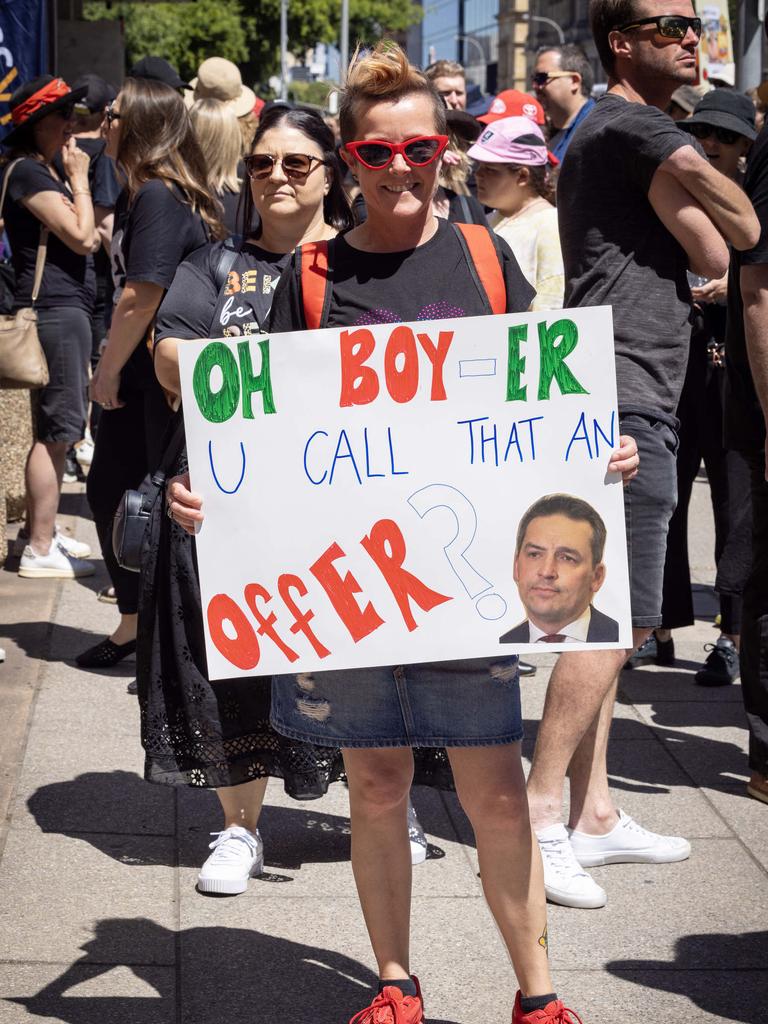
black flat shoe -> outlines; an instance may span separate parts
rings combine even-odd
[[[97,668],[109,668],[114,666],[127,656],[135,652],[136,648],[136,641],[134,640],[121,645],[115,644],[110,638],[106,638],[80,654],[75,660],[78,667]]]

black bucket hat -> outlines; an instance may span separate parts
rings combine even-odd
[[[685,120],[677,122],[677,127],[686,131],[691,125],[702,124],[730,130],[753,141],[758,135],[755,125],[755,107],[751,99],[744,94],[730,88],[719,88],[708,93],[698,102],[691,117]]]
[[[48,75],[43,75],[24,84],[14,91],[9,102],[13,126],[12,130],[1,139],[4,146],[13,145],[23,130],[31,126],[50,114],[68,105],[73,106],[76,101],[83,98],[89,90],[87,86],[71,89],[63,79]]]

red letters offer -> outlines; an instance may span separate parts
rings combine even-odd
[[[260,655],[259,643],[255,632],[244,613],[231,597],[225,594],[217,594],[210,600],[207,610],[207,620],[212,642],[224,657],[241,670],[249,670],[255,668],[259,661]],[[229,621],[237,634],[233,640],[222,630],[224,621]]]
[[[348,573],[342,578],[332,562],[346,555],[335,541],[309,569],[321,585],[328,596],[335,610],[356,643],[382,625],[383,621],[369,601],[362,610],[357,603],[354,595],[363,591],[358,582],[352,574]]]

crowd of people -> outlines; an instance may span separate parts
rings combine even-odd
[[[349,786],[353,872],[380,979],[369,1005],[351,1019],[356,1024],[421,1024],[423,999],[409,957],[411,867],[426,857],[426,841],[408,797],[413,782],[455,790],[475,832],[483,890],[518,979],[512,1024],[565,1024],[577,1018],[557,995],[547,959],[546,900],[582,910],[603,907],[609,897],[586,870],[605,863],[675,863],[691,855],[687,839],[653,833],[616,806],[608,782],[607,751],[619,672],[645,664],[674,665],[673,631],[694,622],[686,519],[694,481],[704,460],[715,518],[719,632],[694,680],[704,687],[741,680],[750,738],[748,794],[768,804],[768,456],[768,141],[758,130],[754,99],[733,89],[696,86],[701,21],[685,0],[591,0],[589,16],[608,89],[595,100],[593,67],[577,45],[548,46],[536,54],[529,93],[510,88],[487,100],[468,84],[461,64],[440,60],[421,72],[395,44],[382,44],[352,61],[336,119],[299,104],[259,100],[230,61],[210,56],[188,84],[160,57],[138,61],[117,91],[92,73],[69,85],[50,74],[26,83],[12,95],[0,205],[15,275],[14,310],[34,305],[51,381],[32,394],[35,434],[26,465],[27,518],[21,532],[19,577],[72,579],[94,573],[91,551],[56,526],[62,482],[87,469],[87,493],[110,583],[98,596],[117,607],[114,631],[75,657],[82,669],[108,669],[135,652],[145,776],[149,782],[215,789],[222,822],[197,880],[200,892],[240,894],[265,863],[258,825],[268,777],[280,778],[295,800],[314,799],[340,778]],[[405,322],[444,302],[459,316],[612,305],[621,439],[605,470],[623,476],[634,649],[565,651],[552,671],[529,776],[522,773],[520,675],[537,671],[515,656],[314,673],[311,696],[335,707],[332,718],[314,721],[300,711],[294,675],[208,681],[194,536],[205,514],[188,476],[178,365],[178,350],[189,340],[352,326],[390,309]],[[141,573],[122,568],[112,548],[112,521],[122,495],[162,465],[168,478],[163,505],[150,518]],[[462,226],[481,225],[503,285],[504,302],[484,287]],[[321,254],[328,270],[321,297],[301,285],[305,255]],[[568,815],[562,816],[565,778],[570,782]]]

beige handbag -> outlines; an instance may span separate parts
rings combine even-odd
[[[14,314],[0,315],[0,388],[23,388],[34,389],[44,387],[49,381],[47,361],[38,336],[37,325],[37,314],[33,308],[39,293],[46,257],[48,229],[41,225],[30,308],[22,308]],[[9,165],[6,172],[0,197],[0,214],[3,209],[7,187],[13,167],[20,161],[16,160]]]

